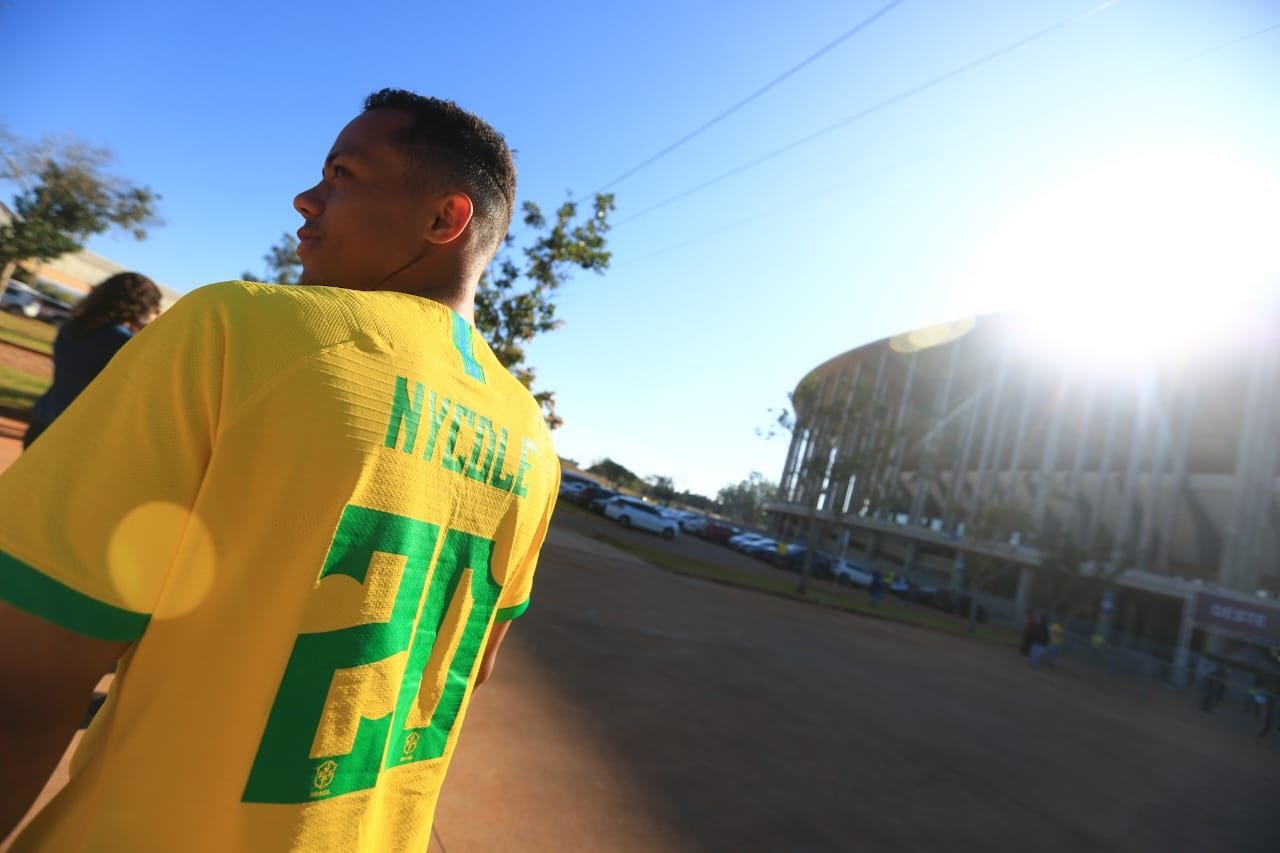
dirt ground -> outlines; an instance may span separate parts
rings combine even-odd
[[[1192,697],[1159,691],[1140,702],[1078,670],[1032,671],[1014,650],[675,576],[591,540],[563,520],[552,530],[530,610],[513,628],[495,677],[476,697],[440,804],[435,849],[450,851],[746,850],[773,851],[1057,850],[1270,851],[1280,849],[1280,748],[1195,711]]]
[[[673,575],[590,538],[594,521],[561,513],[545,548],[531,609],[514,625],[493,679],[476,694],[440,804],[431,851],[847,851],[987,850],[1276,851],[1280,845],[1280,748],[1197,710],[1191,697],[1164,691],[1130,693],[1078,668],[1034,672],[1014,650]],[[674,548],[713,547],[685,540]]]

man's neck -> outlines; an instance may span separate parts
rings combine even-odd
[[[398,292],[436,302],[446,306],[458,314],[470,324],[474,325],[474,311],[475,285],[457,284],[450,286],[385,286],[377,289]]]

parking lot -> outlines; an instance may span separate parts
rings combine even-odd
[[[1280,844],[1280,750],[1195,710],[1193,697],[1163,691],[1138,699],[1072,670],[1034,671],[1011,649],[686,578],[658,569],[589,537],[600,529],[595,519],[561,511],[553,524],[530,610],[514,627],[495,675],[476,697],[440,804],[434,850],[759,850],[763,851],[926,850],[1276,850]],[[709,558],[740,559],[724,549],[684,537],[671,545]],[[607,535],[665,548],[660,538],[608,526]]]
[[[672,542],[648,532],[626,528],[604,517],[586,512],[562,500],[557,510],[556,521],[558,525],[591,536],[600,536],[621,543],[664,552],[682,558],[774,580],[798,583],[798,571],[779,568],[758,557],[745,555],[727,546],[707,541],[693,534],[682,533]],[[887,615],[905,615],[918,611],[942,619],[954,619],[956,625],[964,624],[965,618],[945,614],[889,594],[879,607]],[[868,601],[867,589],[812,576],[810,586],[828,595],[860,602]],[[860,557],[851,550],[848,556],[852,561]]]

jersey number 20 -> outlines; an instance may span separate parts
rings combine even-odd
[[[321,584],[329,575],[345,575],[368,588],[375,555],[404,560],[397,583],[365,591],[365,596],[381,596],[390,602],[390,619],[298,636],[272,706],[243,796],[244,802],[301,803],[371,788],[385,768],[441,757],[458,714],[501,588],[490,576],[491,540],[390,513],[350,505],[345,508],[320,575]],[[439,545],[439,556],[433,569],[429,564]]]

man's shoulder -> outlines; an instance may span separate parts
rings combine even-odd
[[[255,312],[272,309],[287,310],[338,302],[343,291],[332,288],[322,288],[262,283],[242,280],[229,280],[204,285],[188,293],[177,302],[175,307],[191,307],[196,304],[204,306],[224,306],[235,309],[252,307]]]

